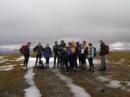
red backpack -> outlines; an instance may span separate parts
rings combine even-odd
[[[105,54],[109,54],[109,45],[105,45]]]
[[[25,53],[25,49],[28,47],[24,45],[22,46],[21,47],[19,50],[20,53],[23,54]]]

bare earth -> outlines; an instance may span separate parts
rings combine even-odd
[[[73,71],[69,73],[67,73],[63,70],[60,71],[62,74],[72,79],[74,84],[75,84],[81,87],[93,97],[130,97],[130,87],[128,84],[128,82],[130,82],[130,58],[129,54],[120,54],[112,53],[109,57],[108,55],[109,62],[107,65],[107,71],[105,72],[97,71],[96,69],[94,72],[86,71],[88,70],[77,71]],[[0,63],[0,66],[7,65],[17,65],[13,67],[15,68],[14,69],[7,71],[0,71],[0,97],[24,97],[25,91],[24,93],[24,89],[28,88],[28,86],[26,82],[25,81],[24,76],[27,71],[27,70],[22,69],[21,62],[22,64],[22,60],[20,61],[14,61],[21,56],[17,55],[13,54],[15,55],[10,55],[4,56],[4,59],[9,59],[4,62]],[[40,91],[40,92],[42,95],[42,97],[74,97],[74,94],[71,92],[69,87],[68,87],[66,82],[61,80],[60,78],[56,76],[54,72],[52,72],[52,69],[39,69],[35,68],[33,69],[36,74],[34,77],[34,82],[35,80],[36,85]],[[114,83],[115,87],[111,87],[110,83]],[[99,64],[95,64],[95,67],[98,67]],[[115,81],[117,82],[115,86]],[[0,61],[3,61],[2,58]],[[119,84],[117,84],[118,82],[119,80]],[[114,56],[114,60],[113,58]]]
[[[35,77],[36,84],[40,90],[41,94],[43,94],[43,96],[41,97],[73,97],[73,95],[70,91],[65,82],[60,80],[52,71],[51,69],[43,70],[35,69],[36,76]]]

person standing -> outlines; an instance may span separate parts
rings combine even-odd
[[[106,54],[106,49],[105,42],[102,40],[98,41],[100,42],[100,56],[101,62],[101,66],[100,70],[103,71],[107,70],[106,69],[106,58],[105,60]]]
[[[23,66],[27,67],[28,65],[28,63],[30,55],[30,50],[31,42],[27,42],[27,44],[22,46],[19,50],[22,55],[24,56],[24,60],[23,64],[25,64]]]
[[[65,58],[65,53],[64,48],[66,48],[66,42],[65,44],[64,40],[62,40],[60,45],[59,46],[58,54],[59,60],[60,68],[64,68],[65,63],[64,56]]]
[[[81,69],[85,69],[87,67],[86,60],[88,48],[87,42],[84,40],[82,45],[81,54],[81,60],[82,58],[81,63],[81,67],[80,65]]]
[[[36,54],[36,58],[35,67],[37,67],[37,62],[39,61],[40,63],[42,56],[42,54],[44,49],[40,42],[39,42],[37,46],[36,47],[35,46],[33,50]]]
[[[73,69],[77,70],[78,69],[77,58],[77,51],[76,44],[73,40],[71,43],[72,45],[71,46],[72,56],[71,54],[71,59],[72,63],[71,61],[72,65],[71,63],[71,69]]]
[[[79,42],[76,43],[77,54],[77,58],[79,62],[79,66],[83,65],[82,64],[82,59],[81,54],[82,44]]]
[[[56,66],[57,63],[57,68],[58,66],[59,68],[58,64],[59,66],[59,61],[58,54],[59,46],[57,42],[58,41],[55,41],[55,45],[53,46],[54,58],[54,69]],[[57,59],[57,62],[56,61]]]
[[[93,62],[94,54],[94,48],[92,44],[93,43],[89,43],[88,48],[88,54],[87,55],[90,68],[90,71],[94,71],[94,66]]]
[[[72,66],[71,62],[71,58],[72,52],[71,47],[72,45],[69,41],[68,46],[63,50],[65,50],[65,54],[64,58],[66,70],[68,73],[71,68],[71,64]]]
[[[49,45],[48,43],[44,49],[43,54],[46,60],[46,67],[49,68],[49,62],[50,58],[52,55],[52,51]]]

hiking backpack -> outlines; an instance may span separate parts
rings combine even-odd
[[[42,60],[39,60],[39,66],[45,67],[44,66],[44,64]]]
[[[109,54],[109,45],[105,45],[105,54]]]
[[[28,47],[24,45],[22,46],[21,47],[19,50],[20,53],[23,54],[25,53],[25,49]]]

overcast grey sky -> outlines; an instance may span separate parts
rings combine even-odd
[[[105,40],[105,41],[113,43],[114,42],[130,42],[130,0],[0,0],[0,44],[10,43],[10,44],[28,41],[29,40],[35,42],[39,41],[46,42],[51,42],[55,40],[59,40],[63,39],[68,40],[81,40],[85,39],[89,41],[90,42],[97,42],[101,39]]]

